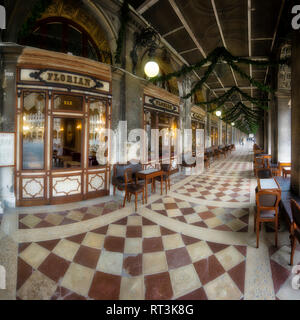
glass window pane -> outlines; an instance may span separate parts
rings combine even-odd
[[[74,111],[83,111],[83,97],[79,96],[64,95],[60,94],[54,96],[54,108],[55,110]]]
[[[23,169],[44,169],[44,140],[45,118],[45,113],[46,97],[44,93],[31,92],[24,92],[23,111]]]
[[[89,166],[98,166],[99,164],[96,157],[100,144],[99,136],[102,130],[106,128],[106,101],[95,99],[91,99],[89,106]]]
[[[72,26],[68,26],[68,47],[67,51],[77,56],[82,56],[82,49],[83,51],[82,44],[82,33],[73,27]]]
[[[56,117],[58,118],[53,118],[53,151],[52,156],[53,160],[52,163],[54,168],[67,168],[80,167],[82,160],[82,120],[74,118],[60,118]]]
[[[90,59],[97,61],[98,61],[98,57],[96,51],[94,47],[91,43],[92,42],[88,41],[87,53],[87,57]]]
[[[43,39],[44,45],[45,45],[47,50],[55,51],[58,52],[62,52],[63,50],[62,44],[63,32],[63,24],[61,23],[49,23],[51,24],[47,24],[45,28],[41,28],[39,32],[38,32]]]

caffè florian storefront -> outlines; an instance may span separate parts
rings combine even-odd
[[[99,135],[102,129],[110,128],[111,122],[111,71],[110,66],[84,58],[32,48],[25,48],[18,61],[17,70],[17,96],[16,107],[15,186],[16,202],[17,206],[27,206],[71,202],[109,194],[110,169],[108,165],[100,165],[97,160],[96,155],[100,144]]]

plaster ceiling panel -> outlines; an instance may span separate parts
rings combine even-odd
[[[272,42],[272,40],[265,40],[263,41],[252,41],[252,55],[255,56],[268,56],[270,53],[271,46]]]
[[[250,85],[248,80],[242,77],[239,73],[235,72],[236,78],[239,86],[248,86]],[[237,64],[238,67],[247,74],[249,75],[250,74],[250,70],[249,65],[243,64]]]
[[[252,0],[252,38],[258,38],[273,37],[280,9],[281,3],[282,5],[282,0]]]
[[[205,53],[208,54],[214,49],[218,46],[222,46],[222,42],[214,14],[212,5],[210,0],[188,0],[186,1],[176,0],[176,3],[180,10],[187,23],[190,27],[199,43],[202,47]]]
[[[193,41],[185,29],[182,29],[170,35],[165,37],[166,40],[179,52],[192,49],[195,48],[195,45]],[[199,56],[199,61],[201,58],[201,53]]]
[[[248,14],[247,1],[243,0],[215,0],[217,12],[227,48],[233,55],[240,56],[248,56],[249,49],[248,48]]]
[[[184,53],[181,54],[184,59],[190,64],[194,64],[202,60],[203,58],[203,57],[199,51],[198,49],[197,49],[190,52]],[[202,67],[201,69],[203,69]]]
[[[167,0],[160,0],[157,2],[151,7],[143,13],[143,17],[162,35],[163,35],[173,30],[182,26],[181,22]]]
[[[132,6],[136,9],[138,9],[140,6],[141,5],[146,1],[144,0],[130,0],[129,2],[131,6]]]

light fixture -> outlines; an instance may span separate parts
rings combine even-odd
[[[219,109],[217,112],[216,110],[216,116],[220,117],[222,113],[221,112]]]
[[[231,126],[235,126],[235,123],[233,122],[232,121]]]
[[[146,63],[144,69],[146,75],[150,78],[152,78],[158,75],[159,71],[159,67],[157,63],[154,61],[150,61]]]

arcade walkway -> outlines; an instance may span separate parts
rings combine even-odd
[[[291,288],[291,268],[288,264],[290,251],[287,231],[282,224],[278,249],[274,249],[274,234],[263,229],[259,249],[255,249],[255,237],[253,229],[254,191],[257,182],[253,176],[251,146],[239,148],[225,159],[218,160],[201,176],[188,176],[178,175],[173,177],[171,191],[162,196],[155,194],[150,197],[146,207],[139,204],[137,213],[134,213],[134,203],[127,204],[125,208],[120,208],[121,197],[111,197],[59,206],[32,208],[22,208],[5,214],[2,220],[0,234],[1,258],[8,273],[6,296],[0,290],[0,298],[17,299],[208,299],[300,299],[299,293]],[[300,246],[295,255],[295,263],[300,263]]]

